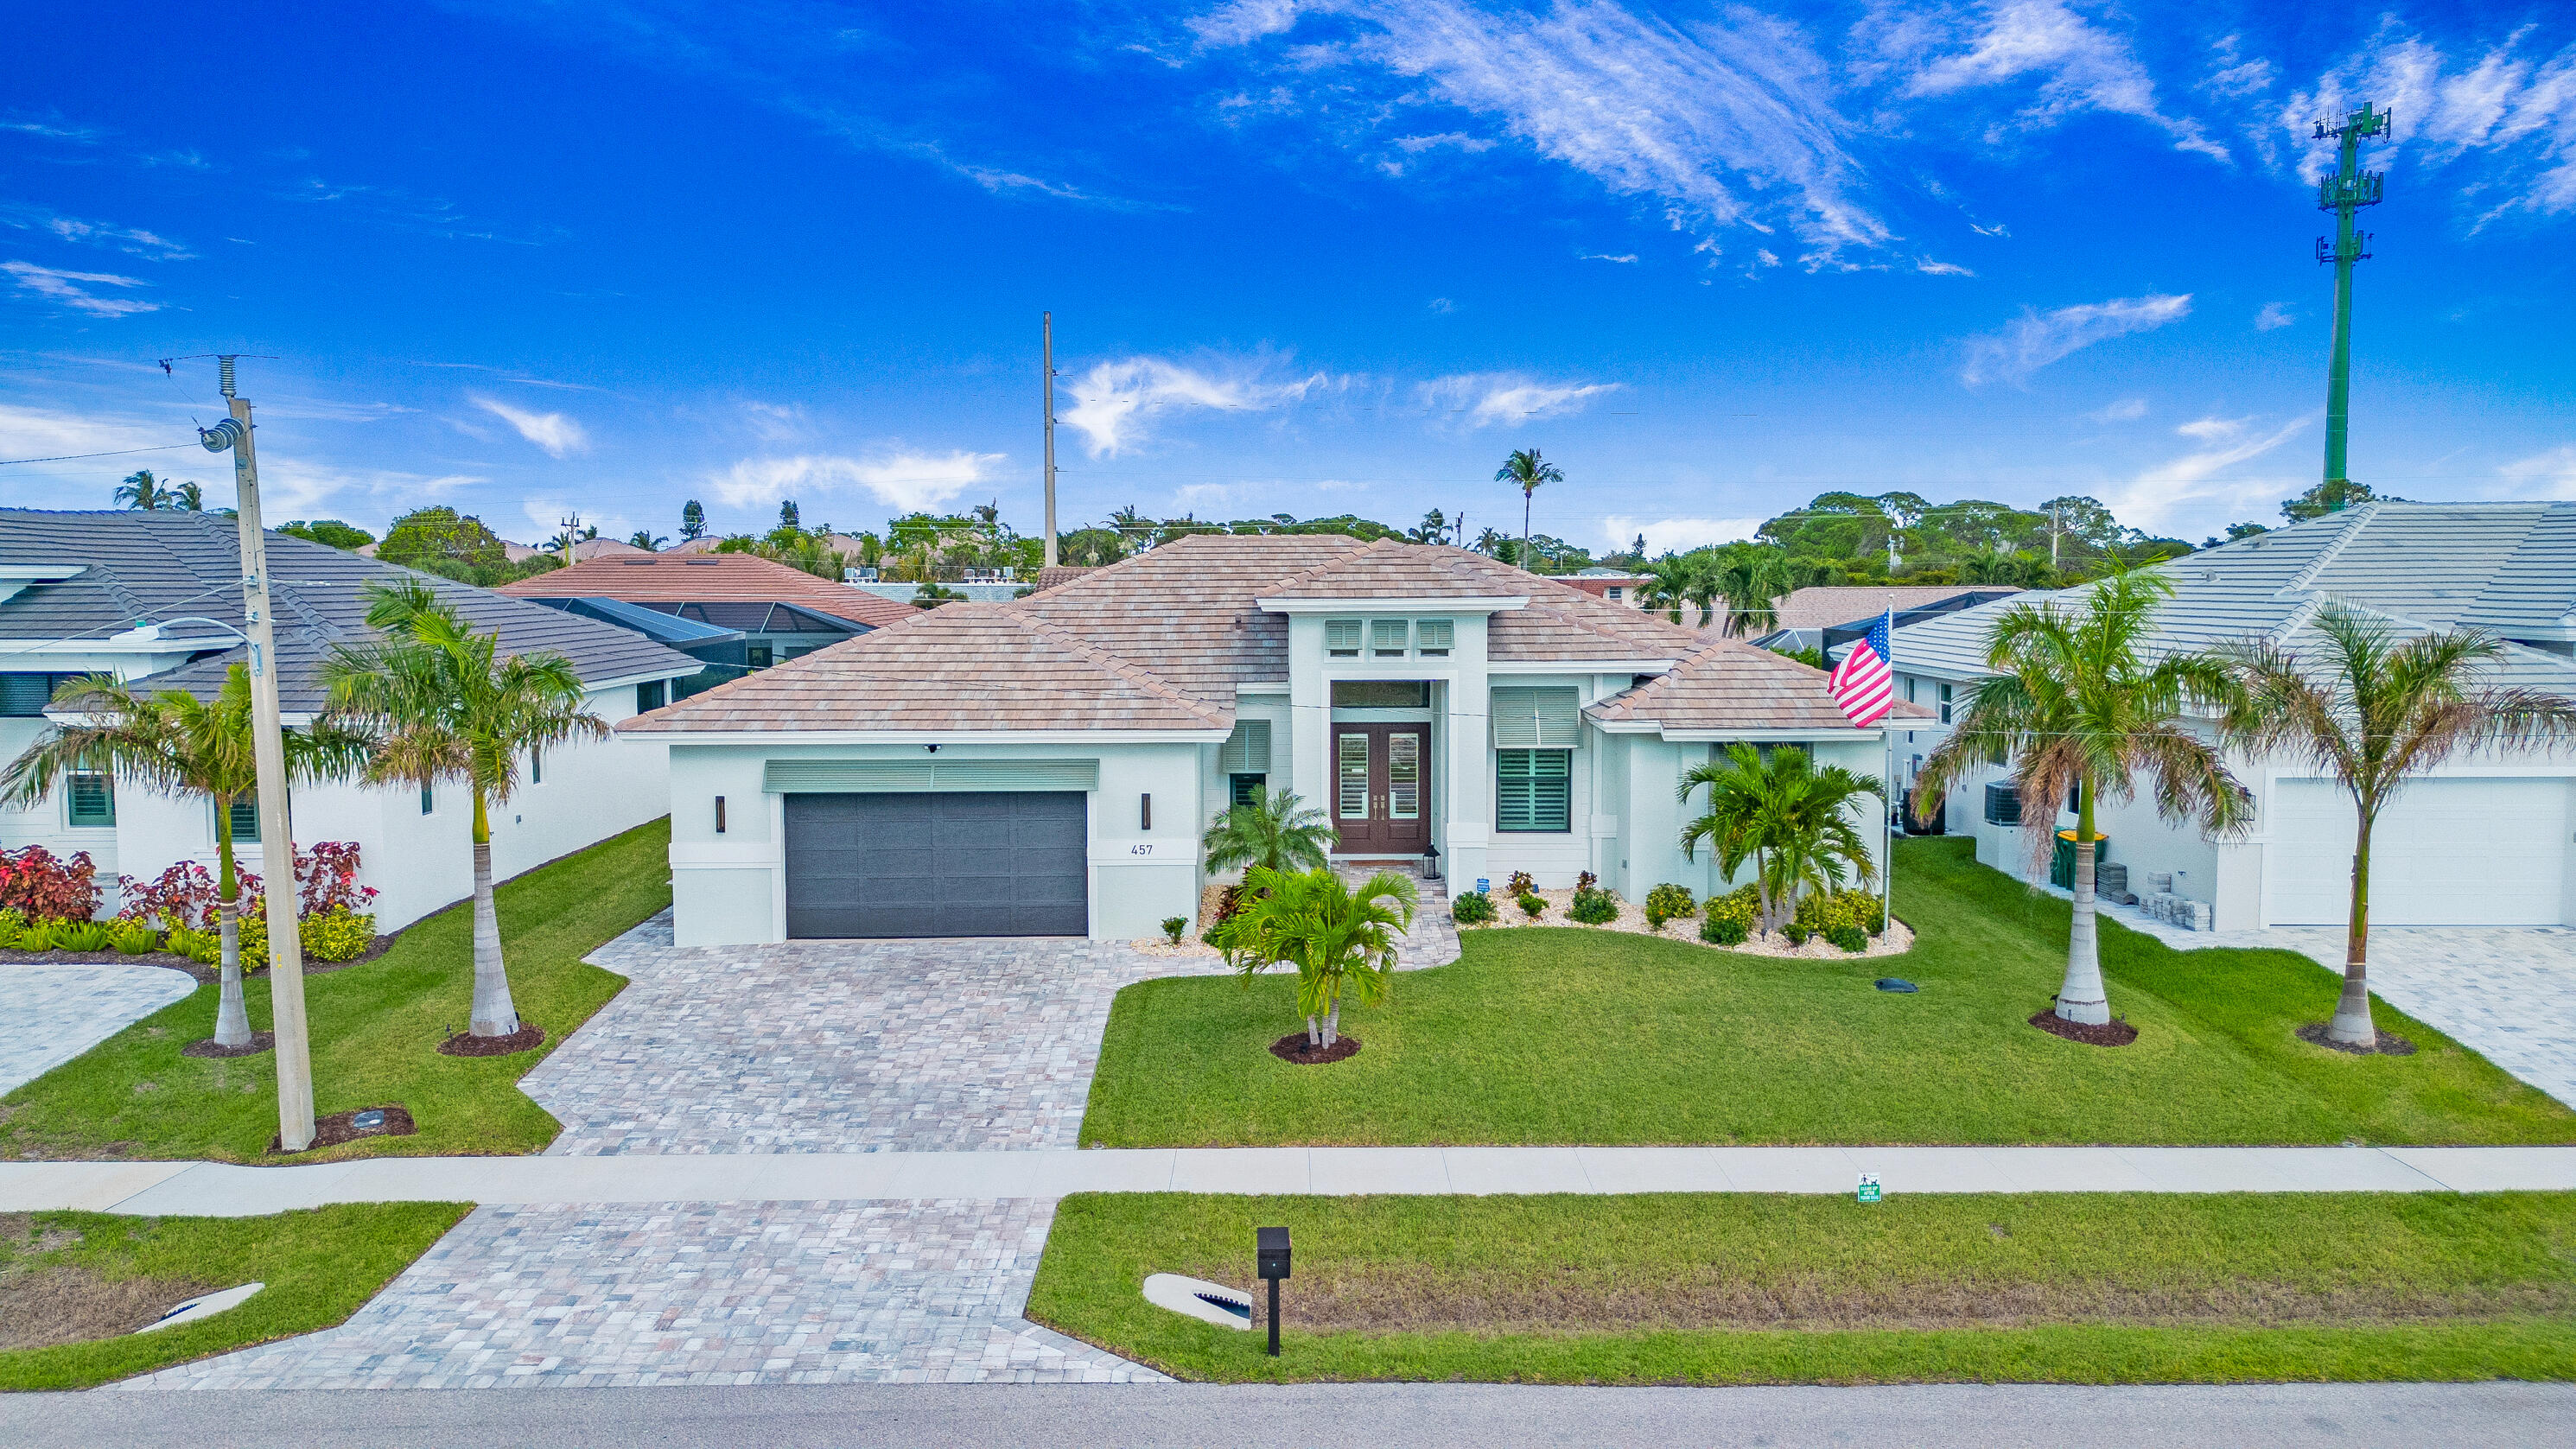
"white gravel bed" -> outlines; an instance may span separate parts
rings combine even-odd
[[[1696,915],[1667,922],[1661,933],[1650,928],[1642,904],[1620,900],[1617,920],[1596,926],[1574,921],[1566,913],[1576,892],[1569,889],[1541,889],[1534,893],[1549,903],[1546,911],[1536,918],[1525,916],[1516,900],[1498,890],[1492,894],[1498,919],[1482,926],[1459,922],[1460,930],[1483,930],[1537,926],[1615,931],[1654,936],[1715,950],[1767,956],[1841,960],[1854,956],[1817,936],[1795,947],[1777,933],[1759,933],[1737,947],[1721,947],[1699,939],[1700,918]],[[1885,934],[1872,937],[1868,949],[1857,955],[1872,957],[1901,954],[1912,949],[1913,933],[1901,920],[1891,920]]]

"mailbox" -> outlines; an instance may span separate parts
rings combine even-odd
[[[1264,1280],[1282,1280],[1291,1277],[1291,1247],[1289,1230],[1284,1227],[1263,1227],[1257,1229],[1257,1274]]]

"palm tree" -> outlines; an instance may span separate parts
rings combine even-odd
[[[2055,1014],[2072,1023],[2101,1025],[2111,1020],[2098,960],[2095,911],[2096,806],[2099,798],[2133,799],[2136,775],[2149,777],[2160,815],[2171,821],[2193,816],[2209,834],[2238,834],[2251,816],[2247,797],[2213,746],[2194,735],[2182,717],[2187,705],[2223,705],[2233,689],[2226,663],[2206,653],[2173,653],[2148,664],[2139,657],[2155,609],[2173,590],[2162,574],[2124,571],[2091,585],[2079,613],[2047,601],[2019,604],[1997,617],[1986,661],[1995,676],[1978,685],[1956,717],[1952,733],[1925,763],[1914,787],[1917,812],[1982,765],[2009,765],[2023,805],[2035,872],[2055,848],[2055,802],[2073,798],[2076,813],[2074,899],[2068,963]]]
[[[692,540],[703,537],[708,531],[703,507],[700,501],[692,499],[685,501],[681,514],[682,538]]]
[[[158,510],[176,506],[172,492],[162,486],[154,473],[145,468],[128,475],[114,491],[113,498],[118,506],[146,510]]]
[[[171,491],[172,506],[182,511],[199,512],[204,511],[204,500],[201,486],[192,480],[180,483]]]
[[[1776,600],[1798,588],[1800,571],[1784,551],[1776,548],[1746,548],[1737,550],[1712,571],[1715,591],[1726,600],[1723,633],[1744,638],[1771,631],[1777,619]]]
[[[1537,488],[1546,484],[1564,481],[1560,469],[1543,462],[1539,449],[1533,448],[1512,452],[1496,474],[1496,480],[1510,483],[1520,488],[1524,495],[1524,525],[1520,566],[1525,568],[1530,536],[1530,517],[1532,497]]]
[[[1307,807],[1295,793],[1256,788],[1248,801],[1237,803],[1215,817],[1202,839],[1207,869],[1213,873],[1247,866],[1281,872],[1327,869],[1330,850],[1338,836],[1322,809]]]
[[[1679,841],[1688,860],[1703,840],[1714,846],[1721,875],[1730,881],[1748,859],[1755,863],[1755,884],[1761,903],[1760,929],[1769,930],[1793,917],[1800,894],[1838,889],[1851,877],[1868,886],[1877,879],[1878,867],[1851,809],[1864,795],[1885,798],[1881,781],[1835,765],[1817,767],[1803,748],[1777,745],[1766,758],[1753,744],[1731,743],[1724,757],[1699,763],[1684,774],[1676,794],[1686,803],[1695,788],[1709,787],[1708,809],[1684,828]]]
[[[214,1042],[229,1049],[249,1046],[253,1040],[242,993],[238,919],[239,889],[231,817],[234,801],[257,798],[250,678],[243,664],[234,664],[211,702],[175,688],[142,695],[107,673],[70,679],[54,693],[53,708],[85,716],[79,724],[58,725],[39,738],[0,775],[0,801],[23,809],[44,799],[68,774],[96,772],[143,783],[165,792],[201,795],[211,800],[219,865],[217,876],[221,990]],[[289,782],[309,784],[350,778],[367,766],[371,746],[365,737],[327,720],[281,732]],[[262,821],[262,829],[283,829],[284,822]]]
[[[1346,993],[1364,1005],[1381,1003],[1389,994],[1401,936],[1411,928],[1419,895],[1412,879],[1380,871],[1353,890],[1327,868],[1291,874],[1254,866],[1246,879],[1256,898],[1210,934],[1248,988],[1253,973],[1273,964],[1292,964],[1299,972],[1298,1010],[1307,1023],[1309,1046],[1327,1049],[1337,1042],[1340,1005]]]
[[[2332,602],[2318,612],[2312,626],[2325,643],[2317,667],[2266,639],[2221,647],[2238,687],[2222,722],[2229,739],[2253,753],[2302,759],[2338,782],[2352,795],[2357,811],[2344,986],[2327,1034],[2335,1043],[2368,1048],[2377,1044],[2366,978],[2370,853],[2375,820],[2409,780],[2469,751],[2576,742],[2576,700],[2525,688],[2481,688],[2477,678],[2506,655],[2501,642],[2477,632],[2430,633],[2399,642],[2381,618]]]
[[[1683,555],[1667,554],[1661,558],[1644,564],[1640,570],[1648,580],[1638,591],[1640,606],[1650,611],[1664,612],[1676,624],[1681,624],[1684,605],[1692,606],[1704,621],[1705,611],[1694,597],[1708,571],[1705,567],[1705,557],[1696,553]]]
[[[511,1037],[521,1029],[511,996],[493,902],[489,811],[514,795],[523,759],[552,746],[608,736],[606,723],[585,710],[583,682],[568,659],[548,651],[496,658],[497,634],[475,634],[427,582],[369,583],[367,625],[386,637],[361,647],[335,645],[320,672],[335,709],[381,736],[367,779],[432,787],[445,780],[464,784],[471,799],[474,982],[470,1032],[485,1037]]]
[[[628,539],[629,545],[651,552],[658,552],[668,543],[667,537],[653,534],[647,529],[639,529]]]
[[[1474,551],[1490,557],[1496,556],[1498,550],[1507,540],[1495,530],[1488,527],[1481,531],[1472,547]]]

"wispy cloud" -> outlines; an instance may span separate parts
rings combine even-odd
[[[1550,383],[1516,372],[1453,374],[1416,385],[1416,403],[1434,416],[1435,422],[1447,422],[1473,430],[1498,424],[1510,426],[1578,411],[1593,397],[1619,389],[1619,384]]]
[[[1061,384],[1076,404],[1058,414],[1058,421],[1082,434],[1087,452],[1094,458],[1108,457],[1142,443],[1160,422],[1189,411],[1256,412],[1284,406],[1332,384],[1329,375],[1319,372],[1290,381],[1266,381],[1258,364],[1217,368],[1194,367],[1157,357],[1142,356],[1097,363],[1079,378]]]
[[[1620,264],[1633,264],[1639,261],[1639,255],[1633,252],[1622,254],[1590,253],[1578,254],[1577,259],[1584,260],[1596,260]]]
[[[809,435],[810,431],[802,406],[772,404],[754,401],[743,403],[744,422],[753,435],[765,442],[776,443],[797,441]]]
[[[866,460],[841,455],[804,455],[745,459],[706,481],[729,506],[775,502],[792,495],[829,494],[853,488],[863,490],[877,502],[906,512],[934,508],[991,477],[992,467],[1006,455],[956,450],[944,453],[897,449]]]
[[[561,412],[540,413],[519,408],[496,399],[477,394],[468,396],[473,405],[509,423],[523,438],[557,459],[588,450],[589,442],[586,431],[577,420]]]
[[[148,231],[68,216],[43,207],[21,204],[0,205],[0,224],[14,229],[44,233],[64,241],[111,249],[156,261],[188,260],[194,255],[183,245]]]
[[[2266,332],[2293,325],[2296,319],[2285,303],[2267,302],[2257,313],[2252,324],[2257,331]]]
[[[78,144],[97,144],[113,133],[104,129],[72,123],[58,113],[49,111],[40,116],[16,111],[0,119],[0,129]]]
[[[1929,258],[1918,258],[1915,267],[1916,272],[1928,275],[1974,277],[1976,273],[1965,266]]]
[[[2239,513],[2276,495],[2285,481],[2277,477],[2228,479],[2221,476],[2238,465],[2268,454],[2292,439],[2317,419],[2314,414],[2297,418],[2269,431],[2258,430],[2253,419],[2204,418],[2177,426],[2175,433],[2199,445],[2189,452],[2150,467],[2104,500],[2123,522],[2152,531],[2166,527],[2192,503],[2220,501]]]
[[[1998,333],[1970,338],[1961,378],[1972,387],[1998,379],[2020,384],[2036,371],[2079,350],[2119,336],[2164,326],[2189,315],[2191,295],[2152,294],[2060,308],[2043,314],[2031,309]]]
[[[88,289],[94,286],[133,288],[149,285],[139,279],[112,274],[59,270],[21,261],[0,262],[0,271],[13,277],[17,290],[96,317],[118,317],[160,310],[163,304],[130,297],[100,296]]]
[[[1916,14],[1914,27],[1889,29],[1917,46],[1917,68],[1902,89],[1910,97],[1938,97],[2015,82],[2036,81],[2032,97],[2010,121],[1990,127],[1987,139],[1998,142],[2013,131],[2051,128],[2080,113],[2104,112],[2132,117],[2164,132],[2175,147],[2226,162],[2230,155],[2195,119],[2167,114],[2158,101],[2154,82],[2126,39],[2096,25],[2061,0],[1999,0],[1948,35],[1925,27],[1938,23]]]
[[[2576,211],[2576,43],[2565,44],[2554,54],[2530,54],[2526,47],[2538,27],[2516,28],[2500,42],[2447,49],[2413,31],[2392,15],[2383,18],[2376,32],[2311,87],[2288,96],[2271,115],[2262,139],[2277,161],[2285,150],[2298,170],[2329,167],[2334,143],[2313,138],[2313,122],[2341,116],[2367,99],[2393,111],[2405,122],[2394,143],[2375,151],[2375,162],[2402,153],[2419,168],[2436,169],[2471,160],[2485,163],[2461,176],[2461,193],[2477,210],[2480,223],[2516,210],[2552,215]]]
[[[297,455],[263,456],[260,460],[262,500],[266,517],[282,519],[310,515],[327,502],[346,518],[372,513],[378,521],[491,480],[481,475],[455,474],[434,475],[398,470],[339,467]],[[348,505],[361,498],[368,501],[370,508],[353,509]]]
[[[2148,410],[2148,404],[2144,398],[2129,398],[2116,401],[2086,415],[2088,419],[2097,423],[2108,423],[2134,421],[2144,417]]]
[[[0,455],[15,457],[54,456],[147,446],[168,441],[167,424],[138,419],[0,403]]]
[[[1645,539],[1649,558],[1668,552],[1686,552],[1699,547],[1751,539],[1763,521],[1760,517],[1731,518],[1671,517],[1650,520],[1624,515],[1611,515],[1602,519],[1601,535],[1615,549],[1627,549],[1641,534]]]
[[[2507,464],[2499,471],[2508,489],[2516,495],[2576,500],[2576,445],[2562,445],[2547,451]]]

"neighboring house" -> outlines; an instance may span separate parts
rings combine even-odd
[[[674,684],[673,698],[687,698],[727,681],[818,650],[874,628],[911,619],[919,610],[748,553],[636,553],[556,569],[505,585],[500,592],[639,630],[702,661],[703,670]],[[669,625],[638,617],[638,610],[669,617]]]
[[[92,671],[211,698],[230,665],[243,659],[239,541],[233,520],[222,515],[156,511],[66,512],[0,510],[0,759],[14,759],[47,728],[46,704],[62,681]],[[581,674],[592,713],[615,725],[698,664],[633,632],[360,557],[354,553],[272,533],[267,537],[283,718],[302,724],[324,705],[315,672],[333,644],[366,641],[364,584],[375,579],[424,578],[479,632],[498,632],[502,655],[543,650],[564,654]],[[348,784],[299,788],[292,797],[296,841],[357,841],[381,930],[397,928],[470,894],[470,803],[460,788],[366,788]],[[30,811],[0,811],[0,845],[90,852],[110,899],[119,872],[147,881],[182,858],[213,866],[219,826],[247,846],[263,828],[256,802],[243,802],[221,823],[205,799],[172,797],[103,777],[83,777]],[[656,741],[622,738],[564,749],[531,762],[520,793],[491,819],[496,876],[503,879],[659,816],[666,757]]]
[[[1608,602],[1631,608],[1640,607],[1637,595],[1640,587],[1650,582],[1646,577],[1615,569],[1595,567],[1580,570],[1573,574],[1549,576],[1555,581]]]
[[[1899,586],[1819,586],[1800,589],[1778,600],[1772,629],[1753,640],[1760,646],[1784,651],[1828,648],[1866,631],[1870,624],[1894,610],[1900,626],[2021,592],[2014,587],[1999,585]]]
[[[1711,857],[1681,858],[1679,777],[1728,741],[1805,743],[1825,760],[1874,771],[1884,751],[1879,729],[1851,729],[1813,669],[1739,642],[1712,639],[1456,548],[1322,536],[1190,536],[1005,604],[953,604],[626,723],[624,732],[670,745],[676,938],[690,946],[817,937],[1043,934],[1136,939],[1174,915],[1194,922],[1206,879],[1198,840],[1212,817],[1256,788],[1293,791],[1331,816],[1347,860],[1427,858],[1459,885],[1523,870],[1556,887],[1589,870],[1633,900],[1661,881],[1717,886]]]
[[[970,578],[940,582],[939,587],[970,602],[985,603],[1008,602],[1035,590],[1033,583],[1007,578]],[[925,586],[918,583],[880,581],[874,578],[874,568],[863,571],[853,570],[852,586],[882,598],[911,607]]]
[[[2332,600],[2382,615],[2401,637],[2453,628],[2476,628],[2508,641],[2508,660],[2493,681],[2576,696],[2576,503],[2370,504],[2192,554],[2156,568],[2176,585],[2174,598],[2159,614],[2151,649],[2193,649],[2263,635],[2295,653],[2313,656],[2323,643],[2307,626],[2317,608]],[[2371,914],[2373,925],[2576,925],[2576,755],[2519,751],[2466,760],[2408,783],[2374,829]],[[2346,923],[2355,821],[2350,795],[2304,762],[2232,756],[2229,764],[2258,807],[2250,832],[2230,841],[2159,821],[2150,797],[2099,811],[2108,860],[2128,865],[2131,892],[2145,894],[2144,873],[2173,873],[2175,893],[2212,905],[2215,930]],[[1934,705],[1942,719],[1889,736],[1895,774],[1907,780],[1946,733],[1942,726],[1980,680],[1993,621],[2011,600],[1981,605],[1899,631],[1893,668],[1905,696]],[[1943,804],[1947,830],[1976,835],[1980,860],[2019,875],[2028,869],[2024,838],[2012,822],[2032,812],[1998,777],[1961,787]],[[2079,608],[2083,589],[2027,597]]]

